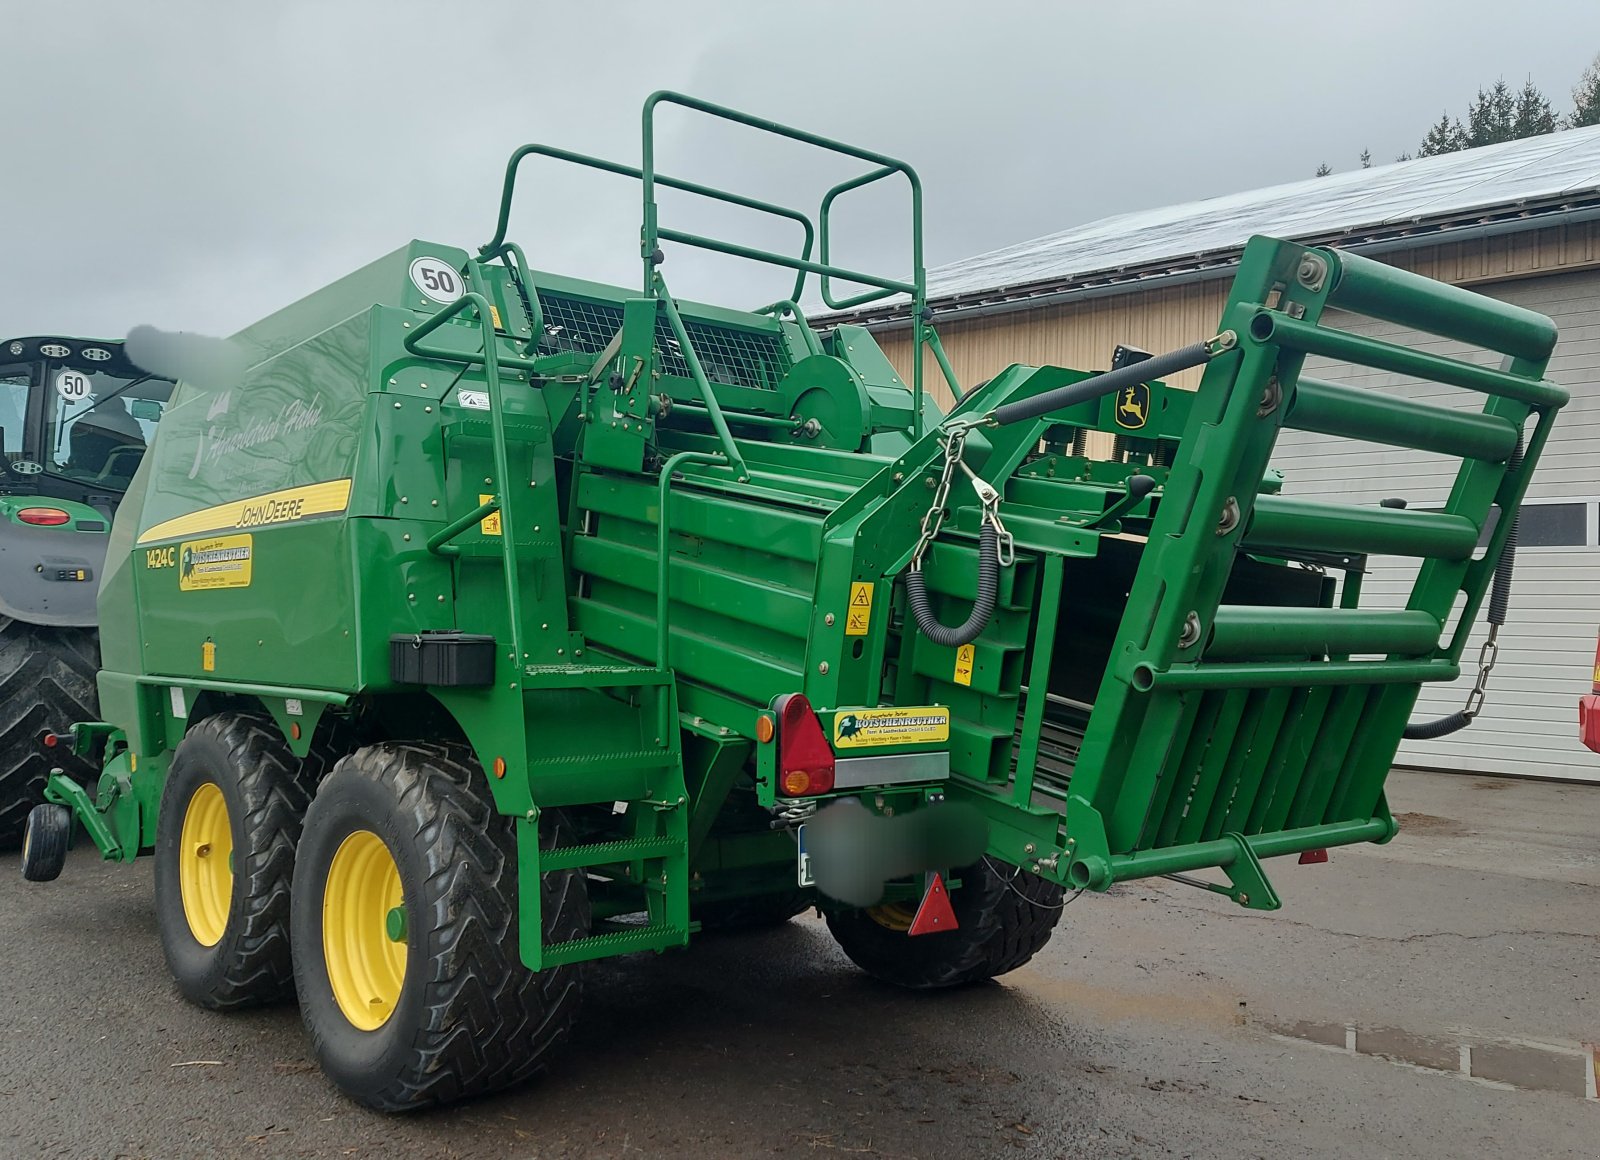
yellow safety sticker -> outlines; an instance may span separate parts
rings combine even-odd
[[[216,644],[209,639],[202,643],[201,655],[203,671],[212,672],[216,667]]]
[[[503,330],[503,327],[500,314],[497,306],[490,304],[490,313],[494,330]]]
[[[909,708],[866,709],[840,711],[835,718],[833,743],[836,748],[852,748],[939,743],[949,740],[949,710],[941,707],[913,707]]]
[[[480,520],[480,530],[484,535],[497,536],[502,536],[502,528],[501,513],[497,511]],[[486,503],[493,499],[494,495],[479,493],[479,504]]]
[[[874,583],[857,581],[851,584],[845,631],[846,635],[860,636],[868,634],[873,599]]]
[[[974,644],[969,643],[957,647],[953,677],[955,683],[965,686],[971,686],[974,667],[975,649]]]
[[[179,546],[179,588],[183,591],[247,587],[251,584],[252,566],[252,535],[244,534],[184,542]]]

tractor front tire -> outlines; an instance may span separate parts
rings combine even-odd
[[[496,811],[482,767],[464,745],[383,743],[363,748],[339,763],[310,806],[295,873],[291,930],[299,1002],[315,1055],[332,1082],[358,1103],[385,1111],[411,1110],[484,1094],[522,1082],[542,1068],[553,1051],[567,1040],[580,1003],[582,970],[570,965],[531,973],[520,959],[518,862],[513,820]],[[545,873],[540,888],[545,941],[565,941],[589,933],[590,909],[582,870]],[[561,838],[561,815],[549,810],[541,816],[541,845],[549,847]]]
[[[1061,887],[1020,869],[1010,874],[986,857],[951,874],[962,884],[949,894],[959,929],[912,937],[907,933],[916,907],[904,904],[828,911],[826,917],[830,931],[847,956],[863,970],[881,981],[911,989],[938,989],[980,982],[1009,972],[1027,963],[1048,941],[1060,917],[1064,894]]]
[[[207,718],[190,728],[173,755],[158,814],[154,872],[158,928],[169,968],[184,998],[208,1009],[227,1010],[279,1001],[293,993],[293,975],[289,944],[290,892],[297,846],[306,811],[319,777],[335,757],[325,746],[315,745],[306,759],[295,758],[278,727],[266,715],[228,711]]]
[[[98,637],[93,628],[49,627],[0,617],[0,851],[20,846],[30,810],[43,801],[43,789],[52,767],[58,766],[92,790],[100,773],[91,763],[74,755],[68,745],[46,749],[41,742],[45,733],[64,733],[72,723],[97,718],[96,675],[99,666]]]

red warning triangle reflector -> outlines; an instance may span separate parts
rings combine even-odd
[[[941,875],[931,871],[927,876],[928,884],[923,898],[908,932],[912,936],[956,930],[959,925],[950,903],[950,898]]]
[[[1304,850],[1299,856],[1298,863],[1302,865],[1327,863],[1329,859],[1328,851],[1324,848]]]

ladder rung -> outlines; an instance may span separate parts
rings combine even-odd
[[[1424,557],[1452,560],[1470,559],[1478,541],[1479,528],[1466,516],[1373,506],[1360,507],[1277,497],[1257,497],[1253,518],[1244,540],[1253,548],[1282,548]]]
[[[1284,425],[1295,429],[1466,458],[1498,462],[1507,460],[1515,447],[1517,429],[1504,417],[1412,402],[1376,391],[1301,378],[1296,386]]]
[[[662,924],[611,932],[544,946],[542,950],[542,966],[549,967],[591,960],[609,956],[684,945],[687,940],[687,932]]]
[[[1439,645],[1440,625],[1432,615],[1422,611],[1254,606],[1222,606],[1215,611],[1212,640],[1203,653],[1207,660],[1270,656],[1313,656],[1374,653],[1407,656],[1431,654]]]
[[[1395,684],[1454,680],[1459,674],[1459,666],[1447,660],[1427,661],[1324,661],[1186,665],[1159,672],[1146,663],[1134,668],[1132,683],[1140,691],[1167,690],[1333,686],[1355,684]]]
[[[1528,378],[1407,348],[1320,326],[1263,309],[1251,322],[1251,334],[1256,340],[1307,353],[1502,397],[1537,406],[1560,407],[1569,400],[1568,391],[1547,381]]]
[[[643,859],[653,859],[687,854],[684,842],[671,837],[640,838],[565,847],[540,852],[540,871],[546,871],[599,866]]]

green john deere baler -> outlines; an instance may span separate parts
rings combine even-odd
[[[57,776],[30,824],[28,875],[53,878],[75,825],[112,861],[153,853],[161,940],[183,994],[206,1007],[231,1008],[297,994],[319,1061],[344,1091],[377,1108],[417,1107],[502,1087],[536,1071],[572,1026],[587,960],[685,946],[700,929],[780,922],[815,904],[852,960],[891,983],[930,988],[987,979],[1023,964],[1049,939],[1067,892],[1170,874],[1258,909],[1277,907],[1265,860],[1395,835],[1382,784],[1423,681],[1450,681],[1564,392],[1542,378],[1557,334],[1547,318],[1350,255],[1258,237],[1247,245],[1218,331],[1187,348],[1103,373],[1015,365],[962,395],[925,310],[918,180],[904,163],[672,93],[646,103],[640,169],[533,145],[512,155],[494,239],[474,253],[416,241],[242,332],[252,369],[237,384],[181,384],[117,520],[102,594],[104,721],[76,728],[78,750],[105,754],[97,793]],[[536,154],[642,180],[644,286],[635,292],[533,270],[506,231],[520,164]],[[865,165],[809,215],[655,172],[652,142],[660,107],[672,104],[840,153]],[[1440,511],[1360,507],[1285,497],[1267,461],[1283,426],[1454,456],[1457,482]],[[909,184],[914,261],[909,280],[841,267],[828,254],[834,201],[878,180]],[[753,312],[676,300],[667,289],[661,246],[698,247],[794,270],[793,298]],[[776,254],[667,227],[656,211],[663,186],[791,220],[798,251]],[[905,294],[916,341],[909,387],[861,327],[810,328],[797,306],[813,274],[830,308]],[[1300,375],[1314,354],[1474,392],[1472,408],[1438,408]],[[1448,359],[1323,325],[1332,308],[1475,344],[1501,363]],[[1359,585],[1368,553],[1421,560],[1404,609],[1363,607]],[[941,416],[921,384],[922,351],[932,350],[960,404]],[[1110,460],[1083,455],[1088,431],[1121,436]],[[1166,389],[1162,377],[1205,364],[1198,391]]]

